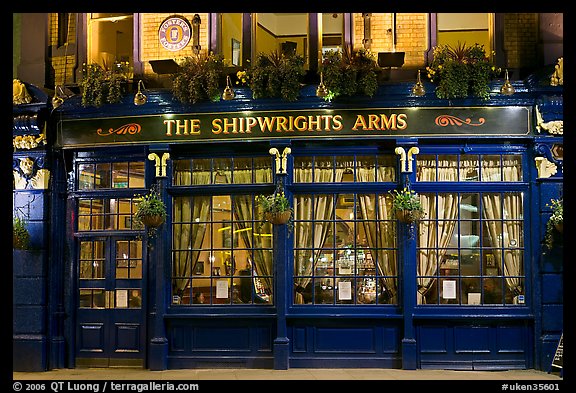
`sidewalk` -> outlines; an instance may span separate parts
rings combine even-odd
[[[366,369],[311,369],[293,368],[286,370],[256,369],[196,369],[151,371],[143,369],[125,368],[89,368],[85,369],[62,369],[43,372],[13,372],[13,380],[107,380],[111,381],[122,380],[147,380],[156,381],[187,380],[191,381],[204,380],[220,381],[225,380],[369,380],[458,380],[545,381],[547,383],[562,382],[558,368],[551,373],[535,370],[478,371],[432,370]]]

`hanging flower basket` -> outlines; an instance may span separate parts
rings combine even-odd
[[[400,222],[405,223],[413,223],[419,221],[423,216],[423,212],[422,212],[418,210],[411,210],[405,209],[407,210],[397,210],[395,213],[396,217]]]
[[[291,217],[291,212],[289,209],[288,211],[278,212],[268,212],[264,214],[264,219],[269,222],[276,225],[280,225],[288,223]]]
[[[556,230],[560,233],[563,233],[563,222],[559,222],[561,223],[556,223],[555,226]]]
[[[144,225],[148,227],[155,228],[159,227],[164,221],[164,217],[161,215],[150,215],[146,216],[142,216],[141,220]]]

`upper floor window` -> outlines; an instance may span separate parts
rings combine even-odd
[[[235,158],[199,158],[174,160],[174,168],[173,185],[178,186],[202,185],[217,184],[250,184],[255,183],[259,184],[272,182],[272,174],[271,157],[241,158],[233,157]]]
[[[134,60],[133,54],[134,52],[134,18],[132,13],[89,13],[87,16],[87,62],[100,64],[104,69],[111,70],[120,64],[134,65]]]
[[[274,51],[285,54],[297,54],[302,56],[307,64],[309,59],[308,52],[310,41],[308,25],[308,14],[304,13],[256,13],[255,39],[254,54],[256,55],[262,52],[267,54]]]

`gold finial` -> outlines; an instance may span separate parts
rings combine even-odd
[[[323,82],[323,74],[321,71],[320,76],[320,83],[317,88],[316,92],[316,96],[319,97],[325,97],[328,95],[328,91],[326,87]]]
[[[144,85],[142,80],[139,80],[138,85],[138,90],[134,98],[134,104],[137,105],[142,105],[146,103],[147,102],[147,98],[146,95],[143,94],[141,90],[141,85],[143,90],[144,89]]]
[[[511,83],[510,83],[508,74],[508,70],[506,68],[505,73],[505,81],[500,90],[501,94],[507,95],[511,95],[515,93],[515,90]]]
[[[222,97],[223,100],[231,100],[235,98],[235,94],[233,90],[230,86],[230,78],[231,77],[227,76],[227,85],[224,90]]]
[[[417,81],[415,85],[413,86],[412,90],[412,94],[416,96],[424,96],[426,92],[424,86],[421,81],[420,70],[418,70],[417,77]]]

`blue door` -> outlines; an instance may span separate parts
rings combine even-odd
[[[79,252],[77,261],[78,291],[76,342],[76,365],[98,367],[123,366],[144,366],[145,352],[145,309],[143,305],[144,281],[145,270],[142,246],[142,241],[134,237],[120,236],[105,236],[97,237],[92,236],[79,239]]]

